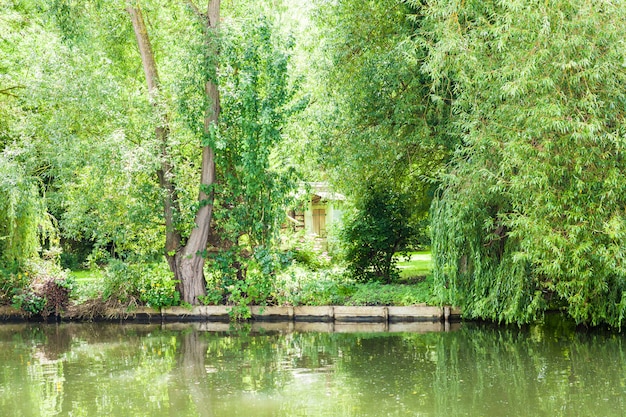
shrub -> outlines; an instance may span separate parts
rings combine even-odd
[[[383,187],[378,188],[370,187],[363,197],[358,201],[353,215],[346,220],[340,236],[342,241],[349,270],[358,281],[380,281],[389,283],[400,276],[396,266],[397,259],[393,256],[396,252],[406,250],[407,246],[416,233],[411,221],[411,210],[409,196]]]
[[[10,300],[11,305],[30,314],[40,314],[45,317],[53,314],[58,315],[69,305],[70,295],[74,287],[74,281],[57,263],[49,260],[32,260],[25,263],[24,271],[11,274],[9,279],[4,281],[3,292],[3,297],[11,296]]]
[[[343,268],[336,267],[336,268],[313,271],[298,264],[294,264],[279,276],[275,285],[280,289],[276,293],[278,304],[305,305],[334,305],[343,304],[344,300],[352,293],[353,282],[345,278],[344,272]]]
[[[117,260],[112,260],[109,264],[104,275],[102,298],[106,301],[110,300],[125,305],[142,304],[154,308],[168,307],[180,304],[180,295],[176,288],[176,281],[172,279],[172,275],[165,263],[150,264],[130,264]]]
[[[323,239],[308,235],[303,231],[283,234],[283,241],[281,246],[284,253],[285,267],[293,261],[311,270],[317,270],[329,268],[334,261],[333,257],[328,249],[330,236],[325,239]]]
[[[24,288],[28,287],[30,280],[28,273],[23,273],[18,271],[17,268],[9,268],[5,269],[0,269],[0,304],[5,305],[12,304],[14,296],[22,292]]]

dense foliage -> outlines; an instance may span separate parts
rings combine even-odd
[[[321,166],[331,182],[357,206],[367,204],[358,200],[369,198],[370,189],[388,189],[391,194],[401,194],[407,196],[411,209],[402,220],[421,233],[422,243],[428,243],[427,218],[438,175],[453,143],[444,127],[450,111],[446,100],[431,100],[431,77],[420,70],[426,56],[427,49],[415,42],[415,33],[420,30],[420,21],[408,17],[418,10],[406,2],[392,0],[376,1],[344,0],[335,2],[320,2],[313,16],[318,31],[314,51],[316,58],[312,65],[315,71],[311,78],[316,82],[311,88],[314,103],[309,110],[311,129],[310,133],[317,150],[315,161]]]
[[[353,279],[391,281],[396,275],[394,254],[412,244],[428,244],[431,229],[435,263],[434,288],[440,302],[460,305],[465,315],[521,324],[541,318],[545,309],[562,308],[579,323],[622,326],[626,310],[626,173],[624,168],[626,99],[625,4],[620,0],[489,1],[347,0],[307,2],[303,0],[225,2],[211,24],[207,6],[220,2],[159,0],[125,1],[14,0],[0,3],[0,301],[31,311],[57,311],[65,307],[65,267],[107,267],[100,297],[110,302],[164,306],[180,303],[181,265],[192,258],[203,258],[189,270],[202,279],[193,303],[299,303],[320,288],[325,301],[345,300]],[[280,250],[280,227],[299,180],[328,181],[348,199],[342,238],[350,276],[342,277],[325,253],[312,255],[297,241],[290,250]],[[156,70],[152,87],[144,75],[133,13],[144,16]],[[319,282],[285,279],[306,262]],[[213,211],[200,223],[198,214],[210,206]],[[285,30],[298,26],[296,43]],[[215,168],[204,170],[209,153]],[[293,295],[306,287],[309,295]]]
[[[428,29],[426,41],[431,46],[426,70],[442,85],[451,85],[456,94],[454,132],[463,141],[444,179],[444,185],[433,208],[434,252],[436,263],[436,284],[444,301],[461,305],[466,316],[521,323],[538,319],[547,308],[562,307],[579,323],[622,325],[626,308],[626,287],[624,215],[626,183],[624,175],[626,76],[623,26],[626,22],[626,9],[622,2],[563,0],[559,1],[461,2],[434,1],[424,8]]]
[[[397,261],[396,253],[407,250],[410,244],[417,234],[411,224],[411,215],[412,211],[409,195],[396,193],[386,188],[377,189],[369,188],[365,196],[361,198],[352,216],[345,219],[341,237],[349,270],[356,279],[363,281],[381,281],[389,283],[399,277],[399,272],[395,266]]]
[[[281,223],[284,219],[284,209],[292,198],[296,183],[294,166],[282,163],[281,156],[276,154],[275,149],[283,140],[282,130],[288,119],[300,106],[292,101],[294,90],[288,77],[289,45],[274,29],[268,19],[262,18],[258,20],[251,20],[241,29],[229,28],[222,50],[221,78],[222,118],[216,144],[219,185],[216,191],[216,202],[214,234],[216,238],[212,243],[220,251],[213,257],[211,265],[221,270],[225,286],[231,285],[234,278],[244,279],[250,263],[261,262],[270,273],[275,267],[273,255],[269,254],[276,246]]]

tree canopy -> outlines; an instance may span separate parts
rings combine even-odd
[[[546,309],[563,307],[577,322],[621,326],[626,309],[624,255],[624,149],[625,85],[626,77],[623,29],[626,10],[622,2],[566,0],[549,2],[432,2],[424,10],[428,31],[429,57],[425,68],[438,83],[452,85],[455,92],[453,128],[462,141],[449,166],[433,209],[433,248],[436,261],[436,281],[445,301],[461,305],[467,316],[522,323],[538,319]]]
[[[300,181],[327,180],[348,199],[343,239],[352,275],[388,280],[393,274],[393,253],[411,243],[433,246],[435,289],[439,302],[459,305],[466,316],[520,324],[539,319],[547,309],[562,309],[579,323],[621,326],[626,312],[626,184],[623,159],[625,149],[626,69],[625,35],[626,5],[623,1],[583,0],[521,1],[318,0],[244,1],[98,0],[16,0],[0,3],[0,278],[10,285],[30,260],[44,258],[67,267],[110,264],[111,271],[142,271],[155,263],[160,286],[171,274],[185,302],[202,303],[207,286],[218,286],[244,302],[264,300],[283,254],[279,252],[279,229]]]

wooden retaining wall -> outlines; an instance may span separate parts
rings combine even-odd
[[[282,322],[307,323],[331,323],[337,328],[344,324],[404,324],[414,322],[420,322],[443,323],[460,319],[460,310],[456,308],[419,305],[402,307],[386,306],[256,306],[250,307],[252,321],[275,322]],[[115,309],[106,311],[97,317],[91,317],[92,320],[122,320],[152,322],[230,322],[230,312],[233,306],[196,306],[190,309],[181,307],[174,307],[160,310],[143,307],[130,311]],[[9,307],[0,307],[0,320],[9,321],[22,321],[30,319],[24,313]],[[61,320],[74,321],[85,320],[71,311],[61,314]]]

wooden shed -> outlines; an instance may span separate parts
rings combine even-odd
[[[332,191],[327,183],[323,182],[312,182],[303,185],[300,194],[308,194],[302,209],[290,212],[289,216],[296,230],[305,230],[306,234],[322,238],[326,237],[328,227],[332,224],[336,224],[341,221],[345,196],[339,193]]]

